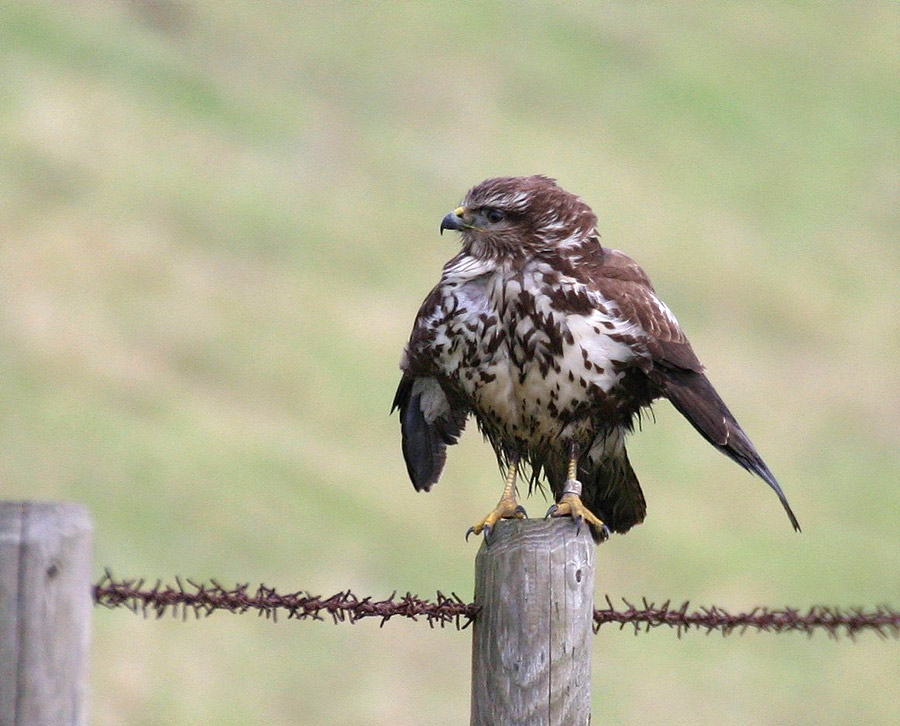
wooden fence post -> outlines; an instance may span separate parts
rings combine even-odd
[[[24,726],[85,726],[87,722],[87,673],[90,633],[92,524],[87,510],[80,505],[54,502],[0,502],[0,725]]]
[[[573,522],[569,518],[509,520],[498,523],[487,544],[483,542],[476,558],[475,603],[481,607],[475,619],[473,635],[471,726],[586,726],[591,721],[591,659],[595,546],[586,525],[577,536]]]

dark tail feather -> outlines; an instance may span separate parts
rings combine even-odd
[[[688,420],[703,437],[720,451],[747,470],[759,476],[775,491],[794,529],[800,532],[800,526],[778,482],[735,419],[704,374],[686,370],[667,370],[662,378],[661,385],[666,396],[680,413]]]
[[[598,466],[585,460],[579,470],[579,479],[583,484],[582,502],[593,512],[614,532],[624,533],[644,520],[646,513],[646,505],[639,482],[623,447],[620,455],[602,461]]]

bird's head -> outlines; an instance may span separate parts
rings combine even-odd
[[[444,217],[440,225],[441,233],[446,229],[461,231],[464,249],[479,258],[527,258],[562,247],[578,245],[595,234],[597,218],[588,205],[579,198],[558,186],[554,180],[544,176],[504,177],[487,179],[469,190],[460,206]]]

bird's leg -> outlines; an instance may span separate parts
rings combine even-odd
[[[501,518],[523,518],[527,517],[525,510],[516,500],[516,480],[519,457],[514,455],[510,460],[506,481],[501,497],[495,509],[491,511],[488,515],[470,528],[466,534],[466,539],[471,534],[479,534],[483,531],[487,538],[490,534],[492,529]]]
[[[582,488],[582,483],[577,480],[578,453],[578,446],[573,441],[569,447],[569,457],[567,469],[567,479],[557,502],[550,507],[547,513],[547,517],[555,517],[570,516],[575,522],[578,533],[583,522],[588,522],[594,529],[601,539],[606,539],[609,535],[609,529],[604,522],[586,507],[581,500]]]

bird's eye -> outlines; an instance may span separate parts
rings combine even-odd
[[[494,208],[485,208],[483,212],[485,217],[490,223],[495,224],[500,222],[504,220],[505,216],[501,210]]]

